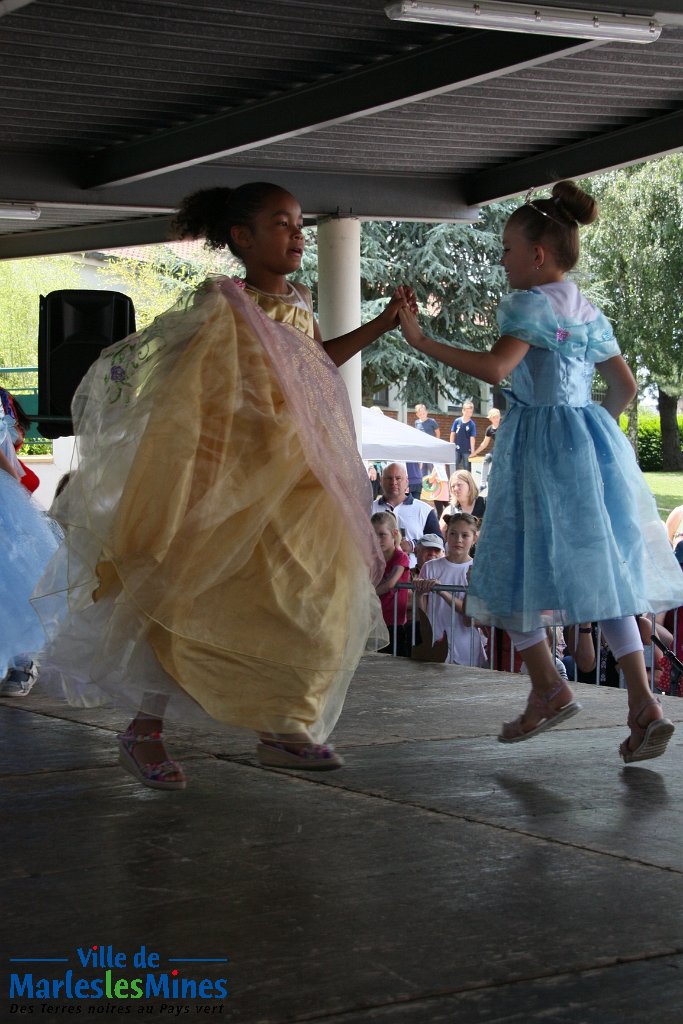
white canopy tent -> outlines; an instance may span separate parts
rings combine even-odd
[[[362,435],[361,454],[363,459],[370,461],[424,462],[446,464],[455,464],[455,446],[445,441],[434,438],[425,433],[382,414],[380,409],[370,409],[363,407],[362,412]]]

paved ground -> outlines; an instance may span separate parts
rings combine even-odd
[[[526,688],[518,676],[401,661],[377,655],[364,660],[334,739],[349,761],[343,771],[305,775],[264,770],[257,766],[248,734],[178,731],[173,748],[191,778],[185,793],[146,790],[117,767],[112,733],[124,723],[112,710],[76,711],[39,695],[0,703],[4,870],[0,885],[3,968],[0,1021],[111,1018],[162,1020],[188,1017],[254,1024],[313,1021],[336,1024],[680,1024],[683,1020],[683,726],[663,759],[625,768],[616,756],[626,714],[624,692],[578,685],[585,712],[558,730],[512,747],[495,742],[498,724],[520,711]],[[82,988],[69,1000],[53,984],[68,977]],[[200,985],[196,995],[173,997],[173,984]],[[683,701],[669,699],[668,716],[683,721]],[[159,988],[136,998],[135,978]],[[19,958],[59,958],[61,963],[17,963]],[[140,963],[142,945],[159,960]],[[220,979],[227,979],[228,997],[222,997]]]

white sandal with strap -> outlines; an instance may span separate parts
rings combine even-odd
[[[639,707],[635,713],[630,712],[627,721],[628,726],[640,741],[639,745],[633,751],[629,746],[632,735],[622,742],[619,748],[619,753],[626,764],[655,758],[661,756],[665,751],[674,731],[674,725],[670,720],[664,717],[650,721],[646,726],[642,726],[638,723],[638,719],[644,710],[652,705],[661,706],[661,701],[654,697],[644,701]]]
[[[554,727],[574,716],[581,710],[582,705],[574,699],[574,693],[565,681],[561,681],[557,687],[544,696],[533,690],[529,696],[525,711],[512,722],[504,723],[498,738],[499,742],[508,743],[522,742]],[[525,729],[523,723],[524,718],[529,710],[542,717],[537,725],[530,729]],[[557,708],[551,707],[551,701],[560,698],[564,702]]]

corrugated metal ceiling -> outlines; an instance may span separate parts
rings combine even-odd
[[[650,45],[592,43],[404,24],[386,19],[383,0],[271,0],[267,2],[219,0],[35,0],[0,19],[0,130],[3,142],[0,199],[48,204],[39,222],[0,221],[0,257],[154,240],[165,233],[169,213],[186,191],[209,184],[233,184],[266,174],[302,196],[307,212],[440,220],[469,215],[468,207],[569,174],[584,174],[683,146],[683,24],[665,27],[660,40]],[[597,2],[595,8],[652,14],[639,0],[624,0],[620,4]],[[660,0],[657,9],[679,10],[677,0]]]

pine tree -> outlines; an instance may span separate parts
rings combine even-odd
[[[507,284],[500,264],[502,228],[515,203],[496,203],[484,209],[476,224],[439,224],[384,222],[364,222],[361,233],[362,317],[364,321],[377,315],[396,286],[403,283],[411,285],[415,290],[426,331],[440,340],[479,349],[488,348],[498,336],[494,311]],[[388,385],[395,385],[410,404],[422,400],[432,406],[437,392],[449,398],[479,392],[478,382],[410,348],[403,340],[398,330],[384,336],[364,351],[362,356],[364,400],[371,401],[373,394]],[[315,231],[310,231],[307,240],[307,252],[300,276],[316,294]]]

